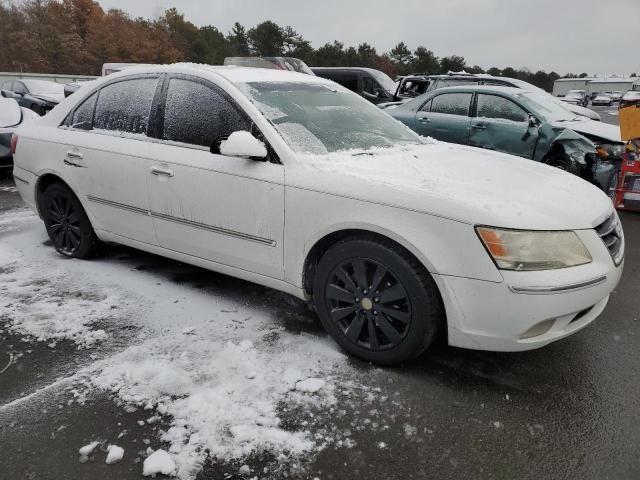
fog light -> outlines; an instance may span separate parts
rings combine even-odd
[[[557,319],[553,318],[549,319],[543,321],[536,324],[525,332],[525,333],[521,335],[520,339],[526,339],[542,335],[548,332]]]

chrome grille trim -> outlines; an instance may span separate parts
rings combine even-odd
[[[621,225],[617,215],[614,211],[604,222],[594,228],[610,254],[616,266],[620,265],[624,256],[624,237]]]

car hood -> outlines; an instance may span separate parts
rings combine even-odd
[[[556,122],[552,122],[552,126],[555,128],[567,128],[584,135],[594,137],[594,136],[613,143],[622,143],[621,134],[620,129],[616,126],[601,122],[581,118],[572,121]]]
[[[597,121],[601,121],[601,116],[595,111],[588,108],[573,104],[565,102],[558,102],[565,108],[575,114],[589,118]]]
[[[319,155],[302,155],[287,166],[287,187],[302,188],[396,207],[439,216],[475,225],[487,225],[506,228],[546,230],[589,229],[603,221],[612,211],[612,204],[608,197],[596,187],[574,175],[530,160],[480,149],[433,141],[424,145],[371,150],[367,153],[354,151]]]
[[[59,103],[65,98],[63,93],[58,94],[56,93],[40,93],[35,92],[31,93],[31,95],[36,98],[57,104],[58,103]]]

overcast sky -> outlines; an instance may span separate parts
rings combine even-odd
[[[402,0],[395,2],[371,0],[98,0],[104,8],[121,8],[134,16],[157,17],[167,8],[174,6],[196,25],[214,25],[226,34],[236,20],[248,28],[264,20],[272,20],[281,25],[290,25],[316,48],[337,39],[347,46],[368,42],[380,52],[387,51],[400,41],[405,41],[412,50],[422,44],[440,56],[455,54],[464,56],[470,65],[477,64],[486,68],[493,66],[553,70],[563,74],[567,72],[597,74],[640,72],[640,0]]]

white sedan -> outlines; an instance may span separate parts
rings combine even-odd
[[[620,222],[607,196],[589,183],[557,169],[507,155],[423,139],[373,105],[331,81],[293,72],[246,68],[181,65],[133,67],[82,88],[46,116],[18,131],[14,176],[23,199],[41,215],[54,247],[63,255],[81,258],[94,256],[103,242],[116,242],[275,288],[311,302],[328,332],[347,352],[369,361],[390,365],[420,354],[442,332],[452,346],[513,352],[540,347],[582,329],[602,312],[622,273],[624,240]]]

